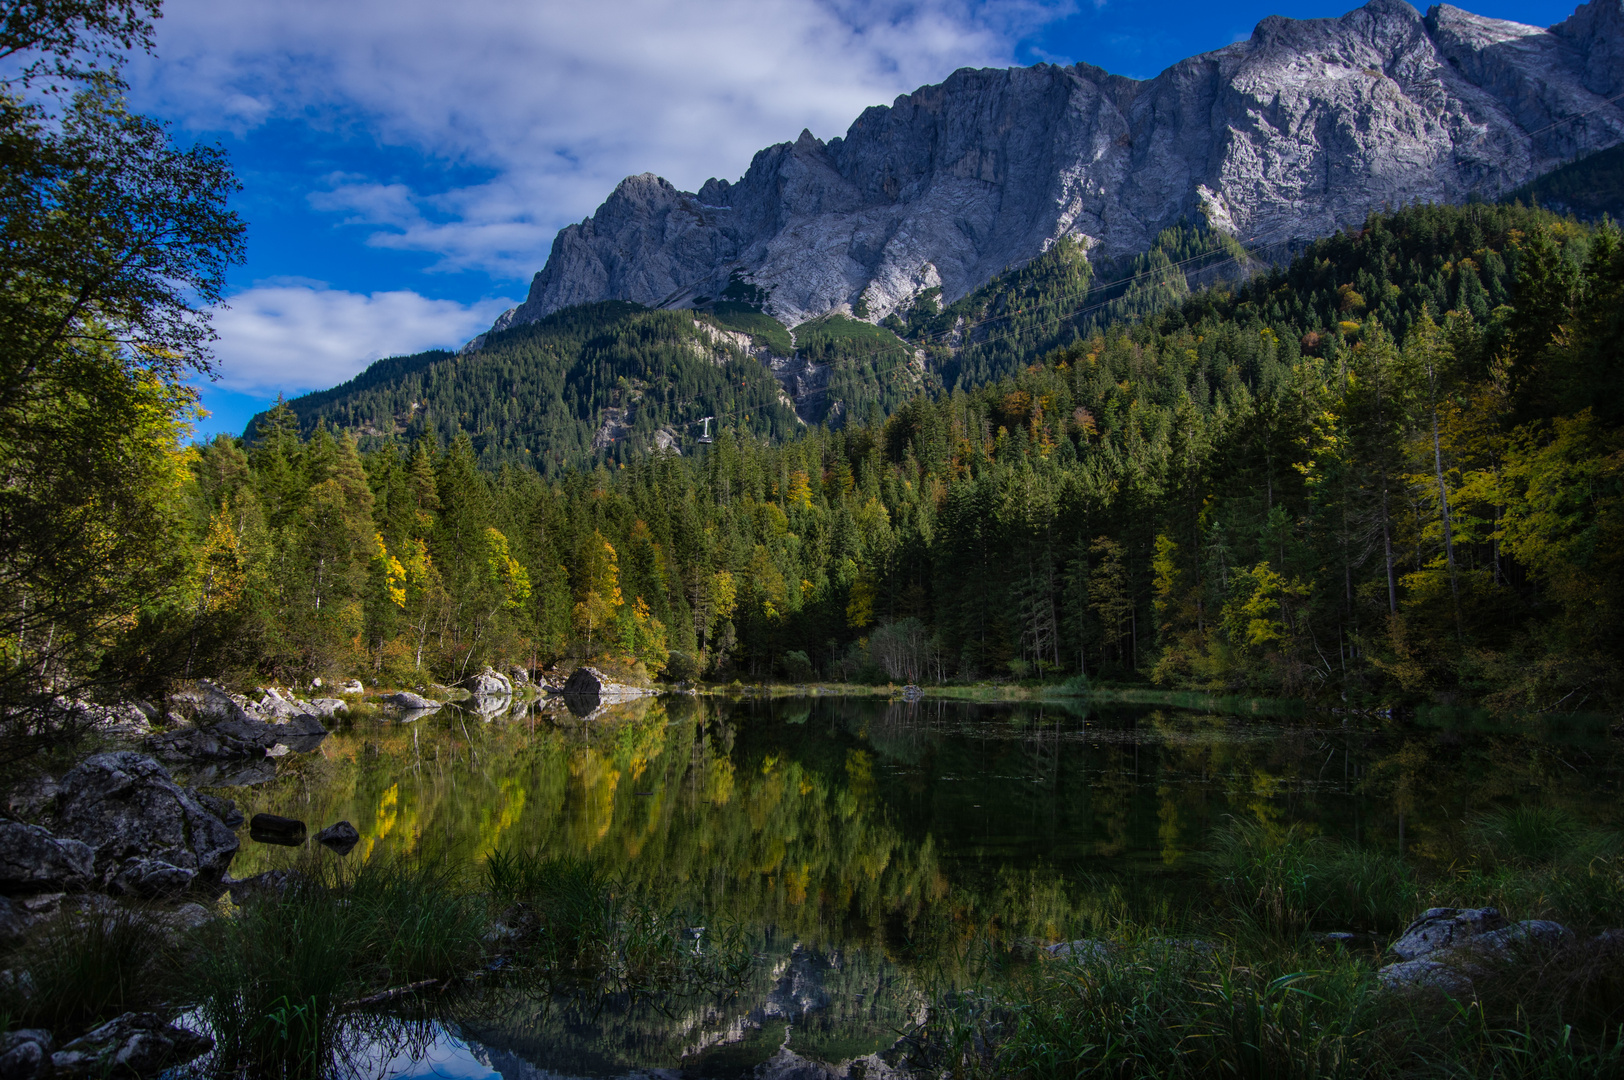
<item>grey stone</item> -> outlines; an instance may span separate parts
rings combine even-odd
[[[365,691],[365,687],[359,680],[353,679],[349,679],[342,683],[339,688],[340,693],[347,694],[363,694]]]
[[[760,151],[740,181],[711,180],[690,194],[649,173],[626,178],[589,219],[561,230],[524,303],[500,316],[492,330],[530,323],[566,306],[610,299],[677,308],[720,293],[735,276],[765,291],[767,312],[790,324],[864,303],[872,321],[908,308],[923,290],[939,287],[948,303],[1069,236],[1090,248],[1090,259],[1117,259],[1145,250],[1161,230],[1182,220],[1205,220],[1254,247],[1277,251],[1358,223],[1383,206],[1495,196],[1582,154],[1624,139],[1624,104],[1607,100],[1624,88],[1624,20],[1618,0],[1594,0],[1549,30],[1486,18],[1443,4],[1424,17],[1402,0],[1373,0],[1339,18],[1300,20],[1269,16],[1244,40],[1176,64],[1148,81],[1115,76],[1086,64],[957,71],[943,82],[865,110],[842,136],[825,144],[810,134]]]
[[[1516,956],[1521,950],[1534,949],[1551,950],[1576,940],[1575,935],[1565,925],[1549,920],[1525,920],[1496,930],[1479,934],[1469,939],[1468,946],[1479,954],[1504,958]]]
[[[128,869],[132,885],[159,871],[155,863],[194,873],[201,881],[217,881],[225,873],[238,847],[237,836],[194,793],[175,783],[167,771],[152,758],[128,751],[94,755],[62,777],[53,827],[59,835],[81,841],[94,852],[95,873],[102,882],[111,883]]]
[[[617,682],[594,667],[583,666],[576,669],[564,684],[563,692],[567,697],[586,698],[602,697],[611,699],[636,697],[648,692],[642,688]]]
[[[6,806],[11,814],[22,819],[33,820],[54,804],[58,793],[57,781],[47,776],[39,776],[20,781],[11,791]]]
[[[233,904],[244,905],[262,899],[279,899],[294,882],[293,872],[283,869],[264,872],[244,879],[226,879],[223,883],[227,886]]]
[[[196,868],[180,867],[159,859],[130,860],[113,878],[108,887],[111,892],[147,898],[157,898],[177,896],[187,891],[198,877]]]
[[[244,817],[234,801],[200,792],[193,791],[196,800],[217,817],[228,827],[235,828],[244,823]]]
[[[1472,980],[1468,971],[1450,951],[1444,960],[1430,956],[1390,964],[1378,971],[1378,980],[1384,989],[1399,991],[1436,990],[1452,996],[1461,996],[1472,992]]]
[[[522,686],[529,685],[530,681],[529,672],[523,666],[517,665],[512,665],[508,670],[508,675],[513,686]]]
[[[347,820],[335,823],[316,834],[316,841],[341,855],[345,855],[357,845],[360,839],[359,831]]]
[[[1506,925],[1506,921],[1497,908],[1487,907],[1477,909],[1431,908],[1419,915],[1387,950],[1401,961],[1413,960],[1435,951],[1463,944],[1477,935],[1500,929]]]
[[[512,680],[488,667],[486,669],[461,681],[458,685],[476,696],[511,696],[513,689]]]
[[[1056,943],[1045,947],[1045,952],[1057,958],[1074,960],[1087,963],[1108,960],[1115,950],[1110,943],[1093,939],[1079,939],[1077,940]]]
[[[49,1068],[54,1042],[51,1032],[43,1029],[19,1029],[0,1034],[0,1080],[36,1080],[46,1075]]]
[[[389,695],[385,695],[380,700],[382,704],[393,706],[406,711],[415,712],[437,709],[441,707],[441,703],[409,691],[400,691]]]
[[[131,1012],[123,1015],[66,1044],[51,1057],[53,1075],[63,1077],[96,1077],[119,1075],[141,1078],[158,1076],[166,1070],[185,1064],[214,1048],[213,1038],[164,1022],[157,1014]]]
[[[82,888],[91,884],[95,874],[94,855],[89,846],[75,839],[58,837],[45,828],[13,821],[0,821],[0,893],[44,892]]]

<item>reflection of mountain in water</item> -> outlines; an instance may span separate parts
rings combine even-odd
[[[782,1074],[784,1069],[800,1070],[808,1077],[846,1075],[852,1062],[891,1048],[900,1029],[922,1018],[923,994],[898,967],[866,950],[819,952],[799,944],[775,944],[770,933],[760,940],[762,959],[749,985],[737,995],[658,1006],[654,1003],[543,1001],[518,995],[485,1002],[463,1024],[463,1034],[477,1046],[476,1054],[508,1079],[625,1076],[716,1078]],[[855,1070],[871,1077],[883,1075],[884,1064],[873,1058]],[[778,1070],[756,1071],[777,1058]]]

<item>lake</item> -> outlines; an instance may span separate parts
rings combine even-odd
[[[401,853],[450,858],[474,871],[489,851],[520,851],[588,859],[714,934],[724,928],[756,958],[737,993],[658,1000],[583,1000],[506,991],[475,995],[410,1048],[392,1047],[362,1072],[395,1077],[742,1076],[783,1048],[831,1064],[887,1048],[934,994],[973,982],[986,965],[1110,920],[1112,910],[1177,923],[1204,902],[1200,859],[1210,831],[1232,814],[1280,827],[1292,824],[1447,865],[1464,822],[1487,808],[1527,799],[1561,806],[1598,825],[1619,825],[1620,754],[1606,732],[1538,735],[1399,726],[1311,713],[1305,718],[1219,715],[1161,708],[1089,708],[1081,703],[985,704],[836,697],[772,699],[671,696],[640,700],[579,718],[555,702],[487,712],[453,706],[408,723],[366,719],[344,724],[312,753],[283,758],[274,780],[232,790],[244,810],[298,817],[315,830],[348,819],[363,837],[349,860]],[[299,850],[245,841],[231,872],[238,877],[294,863]]]

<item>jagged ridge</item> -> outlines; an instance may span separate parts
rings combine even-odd
[[[865,111],[844,135],[825,144],[811,135],[761,151],[739,183],[713,179],[690,194],[649,173],[627,178],[590,219],[561,231],[524,304],[502,315],[494,329],[522,325],[574,304],[619,298],[661,308],[702,305],[741,285],[760,291],[767,312],[791,326],[836,310],[880,321],[933,288],[949,304],[1070,236],[1096,257],[1120,259],[1148,249],[1156,235],[1182,219],[1205,220],[1256,248],[1279,252],[1358,221],[1380,206],[1492,198],[1585,153],[1624,142],[1624,111],[1611,98],[1624,90],[1624,0],[1594,0],[1548,30],[1476,16],[1445,4],[1422,15],[1401,0],[1374,0],[1338,20],[1264,19],[1248,40],[1183,61],[1149,81],[1126,79],[1087,65],[958,71],[945,81]]]

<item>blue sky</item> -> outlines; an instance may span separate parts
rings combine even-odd
[[[131,69],[134,105],[171,122],[179,138],[219,141],[230,153],[244,187],[236,205],[249,224],[248,262],[231,273],[229,309],[217,315],[219,381],[200,386],[210,415],[198,433],[241,432],[249,417],[277,396],[335,385],[379,357],[461,344],[522,296],[560,227],[589,215],[623,175],[650,170],[691,191],[712,175],[736,180],[760,147],[795,138],[804,126],[826,140],[842,133],[863,108],[943,78],[957,67],[1085,61],[1121,74],[1148,78],[1177,60],[1243,39],[1266,14],[1305,18],[1343,15],[1352,5],[1312,0],[1142,3],[1126,0],[503,0],[167,0],[155,58],[138,60]],[[1476,13],[1543,26],[1567,18],[1573,5],[1542,0],[1479,0]]]

